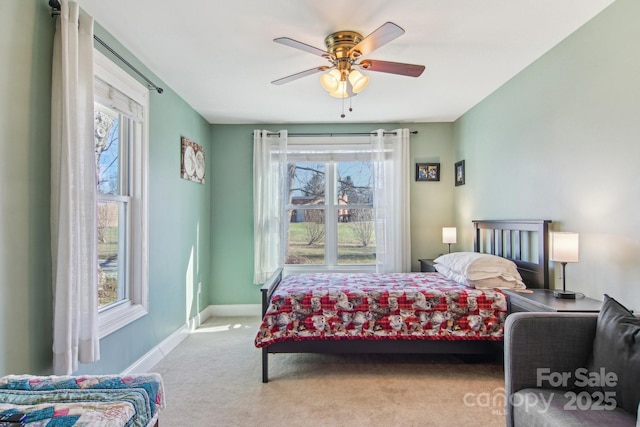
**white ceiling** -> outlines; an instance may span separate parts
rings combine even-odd
[[[614,1],[610,0],[305,0],[182,0],[76,0],[79,5],[210,123],[226,124],[249,123],[445,122],[455,120]],[[329,96],[319,84],[319,73],[279,86],[271,84],[272,80],[328,63],[324,58],[273,42],[274,38],[286,36],[324,50],[324,36],[339,30],[354,30],[366,36],[388,20],[405,29],[406,33],[370,54],[367,58],[426,65],[426,71],[418,78],[370,72],[370,85],[352,100],[353,111],[341,119],[342,101]]]

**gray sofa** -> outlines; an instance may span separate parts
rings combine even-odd
[[[588,369],[592,360],[598,315],[583,313],[514,313],[508,317],[505,326],[505,377],[506,423],[508,427],[563,426],[640,426],[635,414],[621,407],[614,392],[603,393],[602,389],[580,387],[586,382],[593,381],[592,374]],[[619,357],[619,353],[612,349],[609,353],[611,358]],[[606,373],[595,380],[607,381]]]

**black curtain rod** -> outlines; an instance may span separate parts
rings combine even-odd
[[[288,136],[293,137],[316,136],[327,136],[331,137],[340,136],[367,136],[374,135],[376,132],[368,132],[360,133],[356,132],[352,133],[344,132],[342,133],[289,133]],[[397,135],[397,132],[383,132],[383,135]],[[280,135],[280,132],[268,132],[268,135]],[[414,135],[418,133],[418,131],[412,131],[409,133]]]
[[[93,37],[95,41],[96,41],[109,51],[112,54],[121,61],[142,78],[149,84],[148,88],[157,91],[158,95],[163,93],[163,88],[157,86],[151,81],[135,67],[102,40],[94,34]],[[61,6],[58,0],[49,0],[49,5],[53,10],[52,16],[59,15],[61,8]]]
[[[152,82],[136,68],[114,50],[97,36],[94,33],[94,39],[100,44],[104,47],[116,57],[142,78],[149,84],[148,88],[156,90],[158,94],[163,94],[163,88],[159,87]]]

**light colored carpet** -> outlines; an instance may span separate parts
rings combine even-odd
[[[211,318],[152,369],[162,375],[166,389],[167,407],[160,415],[160,427],[189,426],[284,426],[291,427],[344,426],[504,426],[504,383],[502,366],[496,362],[466,363],[453,356],[423,355],[350,355],[278,354],[269,356],[269,384],[261,383],[261,350],[254,347],[253,342],[259,323],[258,317],[236,317],[232,318]]]

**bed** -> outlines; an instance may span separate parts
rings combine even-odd
[[[254,344],[262,350],[262,381],[267,383],[269,354],[282,353],[439,353],[462,354],[496,354],[502,350],[502,332],[507,313],[506,295],[498,289],[490,288],[478,289],[461,284],[439,273],[320,273],[292,275],[283,279],[281,268],[262,285],[262,321]],[[510,260],[527,288],[549,288],[548,253],[548,220],[508,221],[500,220],[474,221],[474,252],[478,254],[491,254],[496,261]]]

